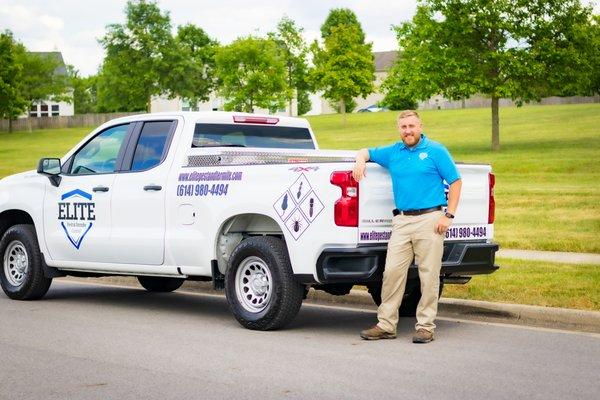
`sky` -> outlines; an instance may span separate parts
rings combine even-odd
[[[397,50],[397,42],[392,26],[410,20],[416,11],[416,0],[291,0],[274,1],[260,0],[215,0],[211,1],[159,0],[158,4],[162,11],[169,11],[174,31],[178,25],[192,23],[204,29],[208,35],[224,44],[230,43],[238,37],[250,34],[263,36],[270,31],[274,31],[279,20],[286,15],[295,21],[298,26],[304,28],[304,36],[308,43],[320,37],[320,27],[332,8],[347,7],[355,12],[366,34],[367,41],[373,42],[373,51]],[[88,1],[84,0],[0,0],[0,30],[10,29],[16,38],[31,51],[61,51],[65,62],[74,66],[83,77],[96,73],[105,54],[97,40],[102,37],[108,24],[124,22],[125,0]],[[600,7],[597,3],[594,8],[596,13],[600,12]],[[583,4],[588,4],[594,0],[584,0]]]

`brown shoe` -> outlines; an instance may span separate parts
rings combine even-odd
[[[376,325],[369,329],[361,331],[360,336],[363,339],[368,340],[391,339],[396,339],[396,334],[385,331]]]
[[[431,332],[425,329],[421,328],[419,329],[418,329],[413,337],[412,342],[415,343],[426,343],[430,342],[434,340],[434,337],[433,332]]]

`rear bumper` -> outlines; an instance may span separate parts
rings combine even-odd
[[[387,245],[382,246],[368,246],[349,249],[327,249],[323,251],[317,261],[317,275],[320,283],[353,283],[358,284],[382,280],[385,263]],[[444,252],[442,260],[441,276],[458,282],[460,278],[480,274],[490,274],[499,268],[495,263],[495,254],[499,247],[497,243],[475,242],[449,242],[444,244]],[[417,266],[413,263],[409,269],[408,280],[418,277]]]

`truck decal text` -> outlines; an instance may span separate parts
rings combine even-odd
[[[188,173],[180,173],[178,180],[181,182],[190,182],[213,181],[242,181],[243,171],[222,171],[200,172],[195,171]]]

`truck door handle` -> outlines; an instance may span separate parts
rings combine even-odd
[[[93,190],[95,192],[108,192],[109,190],[109,188],[104,186],[96,186],[98,187],[94,187]]]
[[[142,188],[146,191],[158,191],[162,190],[162,186],[158,185],[147,185]]]

